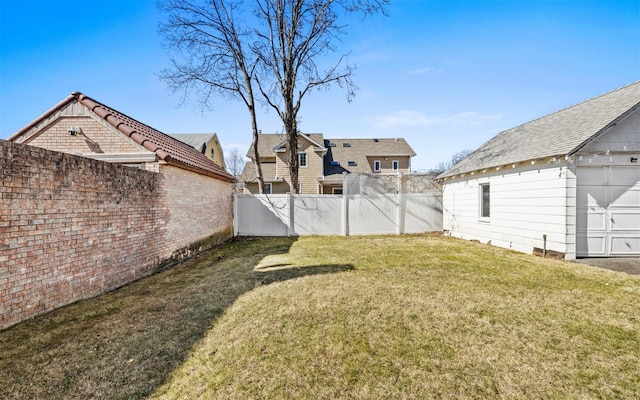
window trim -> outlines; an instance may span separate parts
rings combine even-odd
[[[380,172],[381,170],[381,161],[379,160],[374,160],[373,163],[373,172]]]
[[[298,163],[299,167],[304,168],[308,168],[309,164],[308,156],[307,152],[298,152]],[[302,155],[304,155],[304,158],[305,162],[303,166],[302,162]]]
[[[272,194],[272,183],[265,183],[265,187],[264,194]]]
[[[478,185],[479,190],[478,191],[479,201],[478,218],[480,222],[490,222],[491,212],[491,197],[490,182],[480,182]],[[486,199],[487,214],[484,213],[485,209],[485,201]],[[485,198],[485,187],[487,191],[487,195]]]
[[[399,169],[399,160],[393,160],[392,163],[392,170],[394,171],[398,171]]]
[[[343,193],[343,188],[341,187],[333,187],[332,190],[332,194],[336,195],[337,194],[342,195]],[[340,193],[336,193],[336,191],[340,191]]]

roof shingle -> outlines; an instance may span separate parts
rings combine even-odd
[[[448,170],[437,177],[442,178],[478,170],[525,161],[573,154],[602,132],[614,124],[621,118],[640,106],[640,80],[631,84],[585,101],[500,133]]]

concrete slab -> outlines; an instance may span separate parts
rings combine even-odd
[[[575,260],[575,262],[581,263],[597,267],[626,273],[634,275],[640,275],[640,257],[619,257],[617,258],[581,258]]]

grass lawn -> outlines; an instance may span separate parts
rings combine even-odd
[[[640,398],[640,278],[577,264],[543,259],[466,241],[431,235],[404,236],[275,238],[234,241],[186,263],[92,300],[82,301],[0,332],[0,397],[15,398],[306,399],[545,398]]]

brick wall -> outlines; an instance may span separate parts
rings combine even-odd
[[[210,238],[212,229],[220,233],[225,240],[233,235],[233,205],[232,185],[228,183],[182,169],[170,166],[163,166],[160,172],[165,182],[172,182],[172,185],[162,185],[162,202],[168,211],[167,219],[163,222],[166,236],[172,239],[167,244],[167,250],[164,254],[165,258],[175,256],[176,247],[181,253],[191,245]]]
[[[173,167],[161,166],[160,174],[0,140],[0,171],[2,179],[0,187],[0,329],[74,301],[104,293],[155,271],[165,265],[228,239],[232,235],[231,184]]]
[[[106,126],[104,120],[97,120],[88,115],[84,116],[61,116],[49,124],[45,129],[41,129],[34,135],[29,137],[21,143],[53,150],[76,154],[87,153],[120,153],[140,153],[140,146],[128,137],[122,137],[113,133],[113,128]],[[66,132],[73,126],[81,128],[82,132],[75,136],[71,136]],[[143,149],[144,152],[149,152]]]

